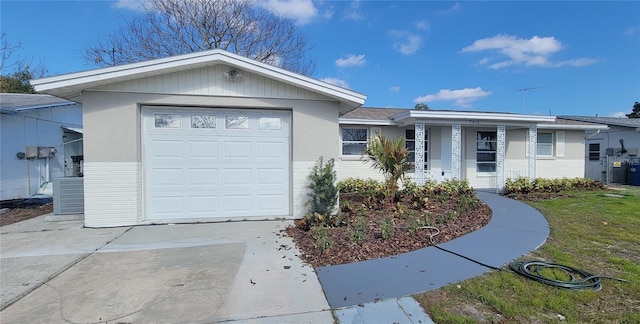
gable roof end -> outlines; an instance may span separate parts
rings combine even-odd
[[[78,102],[82,101],[82,91],[89,88],[126,81],[195,69],[223,63],[275,80],[321,94],[339,101],[342,106],[351,109],[361,106],[366,99],[365,95],[305,76],[219,49],[193,53],[129,64],[98,69],[33,80],[30,81],[36,91]]]

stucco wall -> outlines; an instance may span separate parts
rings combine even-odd
[[[142,141],[140,106],[161,106],[231,108],[237,109],[248,108],[277,110],[282,109],[292,111],[292,169],[291,186],[293,199],[291,208],[293,217],[301,217],[304,213],[303,199],[306,199],[306,179],[312,166],[321,155],[326,159],[338,157],[339,151],[337,143],[339,104],[330,101],[226,97],[197,96],[86,91],[83,95],[85,139],[85,225],[98,227],[137,224],[144,222]]]

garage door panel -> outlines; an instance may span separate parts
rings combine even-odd
[[[290,214],[290,113],[273,111],[217,109],[156,109],[144,107],[143,112],[143,133],[145,200],[145,215],[147,219],[162,219],[269,216],[285,216]]]
[[[288,144],[283,141],[255,141],[256,149],[256,154],[255,158],[262,161],[269,160],[281,162],[286,162],[288,157],[287,154]]]
[[[275,185],[280,186],[285,186],[285,176],[283,168],[257,168],[257,186],[271,186]]]
[[[218,186],[218,169],[212,168],[189,168],[188,173],[189,185],[198,186]]]
[[[179,160],[183,158],[183,140],[155,140],[150,142],[150,158],[156,161],[167,159]]]
[[[207,141],[199,140],[191,140],[187,141],[189,149],[189,157],[193,159],[218,159],[218,142],[214,140]]]
[[[223,149],[222,157],[226,160],[242,160],[247,161],[251,159],[252,144],[251,141],[244,141],[234,140],[232,141],[226,140],[222,143]]]
[[[285,206],[286,201],[284,196],[281,194],[265,194],[263,195],[258,195],[257,199],[258,203],[258,208],[262,210],[269,211],[277,211],[282,210]]]
[[[217,214],[219,211],[219,198],[217,194],[210,195],[194,196],[189,197],[191,209],[191,212],[196,213],[201,213],[205,214],[205,216],[213,214]]]
[[[252,204],[252,199],[251,195],[245,194],[239,194],[235,195],[224,195],[225,212],[233,213],[243,213],[241,214],[251,213],[253,209]]]
[[[150,179],[150,184],[157,187],[182,186],[184,178],[182,168],[152,168],[149,175]]]

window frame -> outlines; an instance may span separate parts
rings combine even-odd
[[[350,127],[340,127],[340,152],[341,156],[346,157],[358,157],[362,156],[368,144],[369,139],[370,135],[370,130],[366,127],[348,126]],[[344,141],[344,131],[348,129],[360,129],[365,130],[366,134],[364,140],[352,141]],[[361,153],[355,154],[345,154],[344,149],[344,144],[364,144],[364,147]]]
[[[476,133],[476,146],[475,144],[476,152],[476,174],[495,174],[497,167],[497,131],[483,130],[477,130]],[[480,161],[478,157],[481,154],[493,154],[494,160],[492,161],[488,161],[484,160]],[[493,140],[486,140],[482,139],[482,136],[478,136],[482,133],[491,133],[493,136]],[[481,171],[479,167],[481,165],[486,165],[493,166],[492,171]],[[489,142],[489,150],[479,150],[480,144],[485,145]],[[493,150],[492,147],[491,143],[493,143]]]
[[[409,129],[405,129],[404,140],[405,138],[405,147],[409,152],[409,160],[412,166],[411,170],[415,170],[415,129],[407,128]],[[429,148],[429,139],[430,133],[429,129],[425,129],[424,146],[424,171],[430,170],[430,166],[429,159],[430,161]],[[409,138],[407,132],[413,131],[413,138]],[[413,143],[413,149],[409,149],[409,143]],[[411,153],[413,153],[413,158],[411,158]]]
[[[555,144],[554,146],[555,137],[554,132],[542,132],[538,131],[536,141],[536,155],[539,157],[554,157],[554,152]],[[543,134],[550,134],[550,142],[546,143],[541,143],[540,140],[540,135]],[[543,147],[550,147],[550,154],[540,154],[541,150],[541,145],[543,145]]]
[[[601,146],[600,143],[588,143],[588,150],[587,152],[589,161],[600,161],[600,150]],[[592,145],[596,145],[598,150],[592,149]]]

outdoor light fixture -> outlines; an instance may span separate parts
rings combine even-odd
[[[229,71],[223,73],[226,80],[228,80],[232,82],[240,81],[242,78],[242,74],[238,69],[234,68],[230,68]]]

